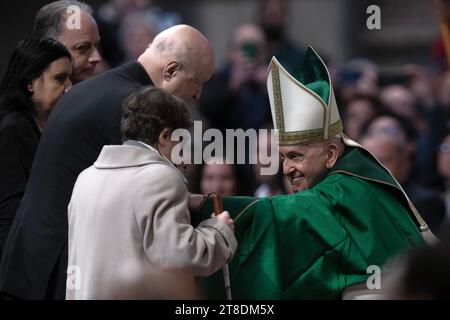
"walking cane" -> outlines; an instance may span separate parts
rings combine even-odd
[[[226,294],[227,300],[232,300],[231,291],[230,280],[228,263],[223,268],[224,283],[225,287]],[[216,216],[224,211],[223,210],[221,199],[221,196],[217,194],[213,195],[213,200],[214,212]]]

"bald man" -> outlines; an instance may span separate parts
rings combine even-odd
[[[64,299],[66,288],[66,271],[71,272],[76,271],[76,267],[67,268],[67,241],[68,231],[67,208],[75,181],[79,173],[92,164],[98,156],[104,145],[121,144],[120,123],[122,101],[132,92],[141,87],[152,84],[169,92],[186,101],[197,100],[201,94],[203,83],[211,77],[214,65],[214,53],[208,41],[198,30],[186,25],[177,25],[160,33],[138,59],[82,82],[75,86],[58,102],[49,119],[38,148],[26,191],[7,240],[0,266],[0,291],[4,296],[28,299]]]

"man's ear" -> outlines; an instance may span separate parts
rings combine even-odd
[[[168,128],[164,128],[162,132],[160,133],[158,141],[160,145],[164,147],[171,141],[171,137],[172,129]]]
[[[335,143],[331,143],[327,146],[327,150],[326,154],[327,156],[327,160],[326,165],[327,169],[331,169],[335,164],[338,159],[339,155],[339,149],[337,144]]]
[[[180,67],[180,65],[179,63],[175,61],[171,61],[165,66],[162,72],[162,76],[164,80],[168,81],[175,76]]]

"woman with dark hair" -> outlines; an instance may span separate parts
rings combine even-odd
[[[0,241],[0,257],[9,231],[25,189],[40,136],[51,111],[61,96],[71,85],[72,63],[70,54],[64,46],[55,40],[29,37],[19,43],[11,57],[5,74],[0,85]]]

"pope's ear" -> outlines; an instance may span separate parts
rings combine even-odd
[[[335,143],[331,143],[327,146],[327,150],[326,152],[327,158],[326,165],[327,169],[331,169],[335,164],[338,158],[339,154],[339,148],[337,144]]]
[[[162,72],[163,79],[167,81],[168,81],[175,76],[180,67],[180,65],[179,63],[175,61],[171,61],[165,66]]]

